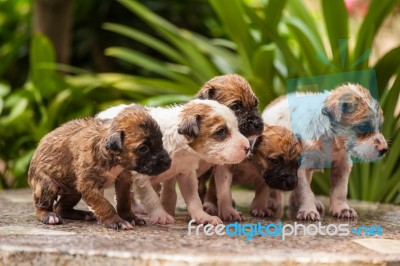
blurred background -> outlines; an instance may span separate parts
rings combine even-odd
[[[30,159],[41,137],[65,121],[91,115],[110,106],[124,102],[136,102],[147,105],[164,105],[188,101],[202,84],[214,76],[229,73],[238,73],[248,79],[260,101],[260,111],[272,100],[286,92],[286,80],[293,78],[309,77],[372,69],[376,72],[378,93],[385,117],[383,132],[389,142],[390,150],[387,156],[377,163],[356,163],[350,175],[349,198],[400,204],[400,131],[399,127],[400,57],[400,0],[309,0],[305,1],[289,0],[140,0],[84,0],[0,0],[0,189],[27,187],[27,171]],[[324,173],[314,178],[313,189],[320,194],[329,194],[329,168]]]

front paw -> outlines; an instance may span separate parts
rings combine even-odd
[[[315,221],[319,221],[320,219],[320,215],[315,206],[312,206],[315,208],[300,208],[297,213],[296,218],[298,220],[304,220]]]
[[[219,211],[219,215],[218,216],[222,218],[225,221],[239,221],[239,222],[244,220],[241,212],[239,212],[232,207],[229,207],[225,208],[221,207]]]
[[[141,226],[146,225],[146,221],[143,219],[137,216],[132,214],[132,215],[125,216],[121,215],[121,217],[129,222],[134,226],[137,225],[137,226]]]
[[[175,219],[169,214],[164,210],[159,210],[161,211],[156,211],[156,212],[150,215],[150,219],[151,223],[157,224],[161,224],[163,225],[167,224],[171,224],[175,223]]]
[[[260,218],[268,217],[270,218],[274,216],[274,211],[270,209],[267,207],[264,207],[260,208],[251,208],[250,213],[253,217],[262,217]]]
[[[336,205],[332,205],[330,208],[330,215],[334,217],[348,219],[357,219],[358,217],[357,212],[352,208],[351,208],[346,204],[340,204]]]
[[[203,206],[203,210],[210,215],[216,216],[218,213],[218,209],[216,205],[211,202],[204,202]]]
[[[115,219],[115,220],[104,222],[104,226],[108,228],[110,228],[116,230],[129,230],[133,229],[133,225],[127,221],[120,219]]]
[[[222,223],[221,219],[216,216],[212,216],[203,211],[202,211],[191,216],[192,220],[193,218],[197,224],[211,224],[215,226]]]

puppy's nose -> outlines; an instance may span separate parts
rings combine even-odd
[[[246,154],[248,154],[250,150],[250,146],[244,146],[243,148]]]
[[[387,148],[382,148],[384,149],[379,150],[379,157],[383,157],[384,155],[388,150]]]

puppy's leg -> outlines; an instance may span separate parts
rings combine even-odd
[[[135,198],[135,195],[132,191],[130,196],[131,202],[131,209],[133,213],[138,214],[147,214],[143,205]]]
[[[145,208],[149,216],[151,222],[158,224],[171,224],[175,222],[175,219],[163,209],[160,199],[151,184],[148,176],[137,173],[134,176],[133,181],[134,189],[138,197]]]
[[[74,193],[76,194],[72,194],[62,195],[54,207],[56,213],[60,215],[61,217],[65,219],[76,220],[85,220],[87,221],[96,220],[95,216],[94,216],[93,212],[89,211],[76,210],[72,208],[80,201],[82,195],[78,193]]]
[[[163,182],[162,181],[161,198],[161,202],[163,207],[170,215],[175,216],[175,212],[177,200],[176,186],[176,182],[177,182],[176,178],[172,178],[168,180]]]
[[[218,215],[217,198],[217,194],[214,176],[211,176],[208,188],[207,188],[204,201],[203,206],[204,211],[211,215]]]
[[[57,185],[48,177],[44,177],[42,178],[37,178],[33,181],[31,181],[33,190],[33,198],[36,214],[37,220],[45,224],[58,224],[62,223],[61,217],[53,212],[53,206],[54,202],[57,198],[59,189]]]
[[[348,184],[348,180],[351,169],[352,164],[350,158],[347,158],[347,160],[334,161],[332,162],[331,181],[331,189],[330,202],[331,200],[330,213],[331,215],[340,218],[346,218],[353,219],[357,218],[357,214],[355,210],[349,207],[346,201],[347,195]]]
[[[273,215],[273,211],[268,207],[269,193],[270,188],[268,186],[264,181],[265,180],[261,180],[261,182],[257,182],[256,185],[255,196],[251,204],[250,210],[250,214],[255,217],[272,217]]]
[[[103,225],[109,228],[116,229],[116,230],[120,229],[124,230],[133,229],[133,226],[128,222],[119,217],[116,211],[109,201],[104,197],[97,184],[95,179],[91,177],[78,177],[77,189],[82,195],[83,200],[87,203],[94,212],[96,216]]]
[[[309,179],[311,182],[312,174],[312,170],[305,168],[300,168],[298,171],[298,185],[292,193],[291,200],[292,208],[297,209],[296,219],[301,220],[310,220],[314,221],[316,220],[320,220],[320,215],[316,207],[315,201],[315,197],[310,187]]]
[[[116,200],[117,204],[116,206],[118,215],[123,219],[128,221],[133,225],[144,225],[147,223],[142,218],[138,217],[132,212],[131,207],[131,189],[133,181],[132,179],[133,175],[127,170],[123,170],[118,177],[115,182],[116,196]]]
[[[198,186],[198,191],[200,198],[204,204],[207,191],[207,188],[206,181],[212,178],[214,168],[212,167],[202,175],[199,177],[198,178],[199,185]]]
[[[211,216],[203,211],[202,204],[198,192],[198,181],[195,170],[186,175],[181,174],[177,177],[180,190],[185,201],[187,206],[188,211],[192,219],[196,220],[196,223],[200,224],[201,223],[209,223],[215,225],[222,223],[222,222],[219,218],[215,216]]]
[[[242,214],[233,208],[231,191],[231,187],[233,175],[231,171],[225,166],[218,165],[220,166],[216,166],[214,175],[216,187],[218,202],[218,216],[224,220],[231,221],[242,221],[243,219]]]
[[[269,193],[268,204],[268,208],[273,211],[273,216],[271,217],[277,218],[281,218],[283,214],[284,204],[284,195],[282,191],[274,189],[270,189]]]

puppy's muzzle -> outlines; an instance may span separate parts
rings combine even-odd
[[[298,181],[298,179],[297,174],[289,174],[271,175],[267,175],[269,174],[263,176],[266,182],[271,188],[285,191],[289,191],[293,190],[297,187]]]
[[[244,136],[248,137],[262,134],[264,125],[261,117],[257,115],[253,115],[245,119],[244,120],[239,126],[239,130]]]
[[[170,157],[165,149],[161,150],[157,154],[152,156],[149,158],[142,158],[140,166],[136,170],[137,172],[151,176],[158,175],[167,170],[170,168],[172,161]]]

